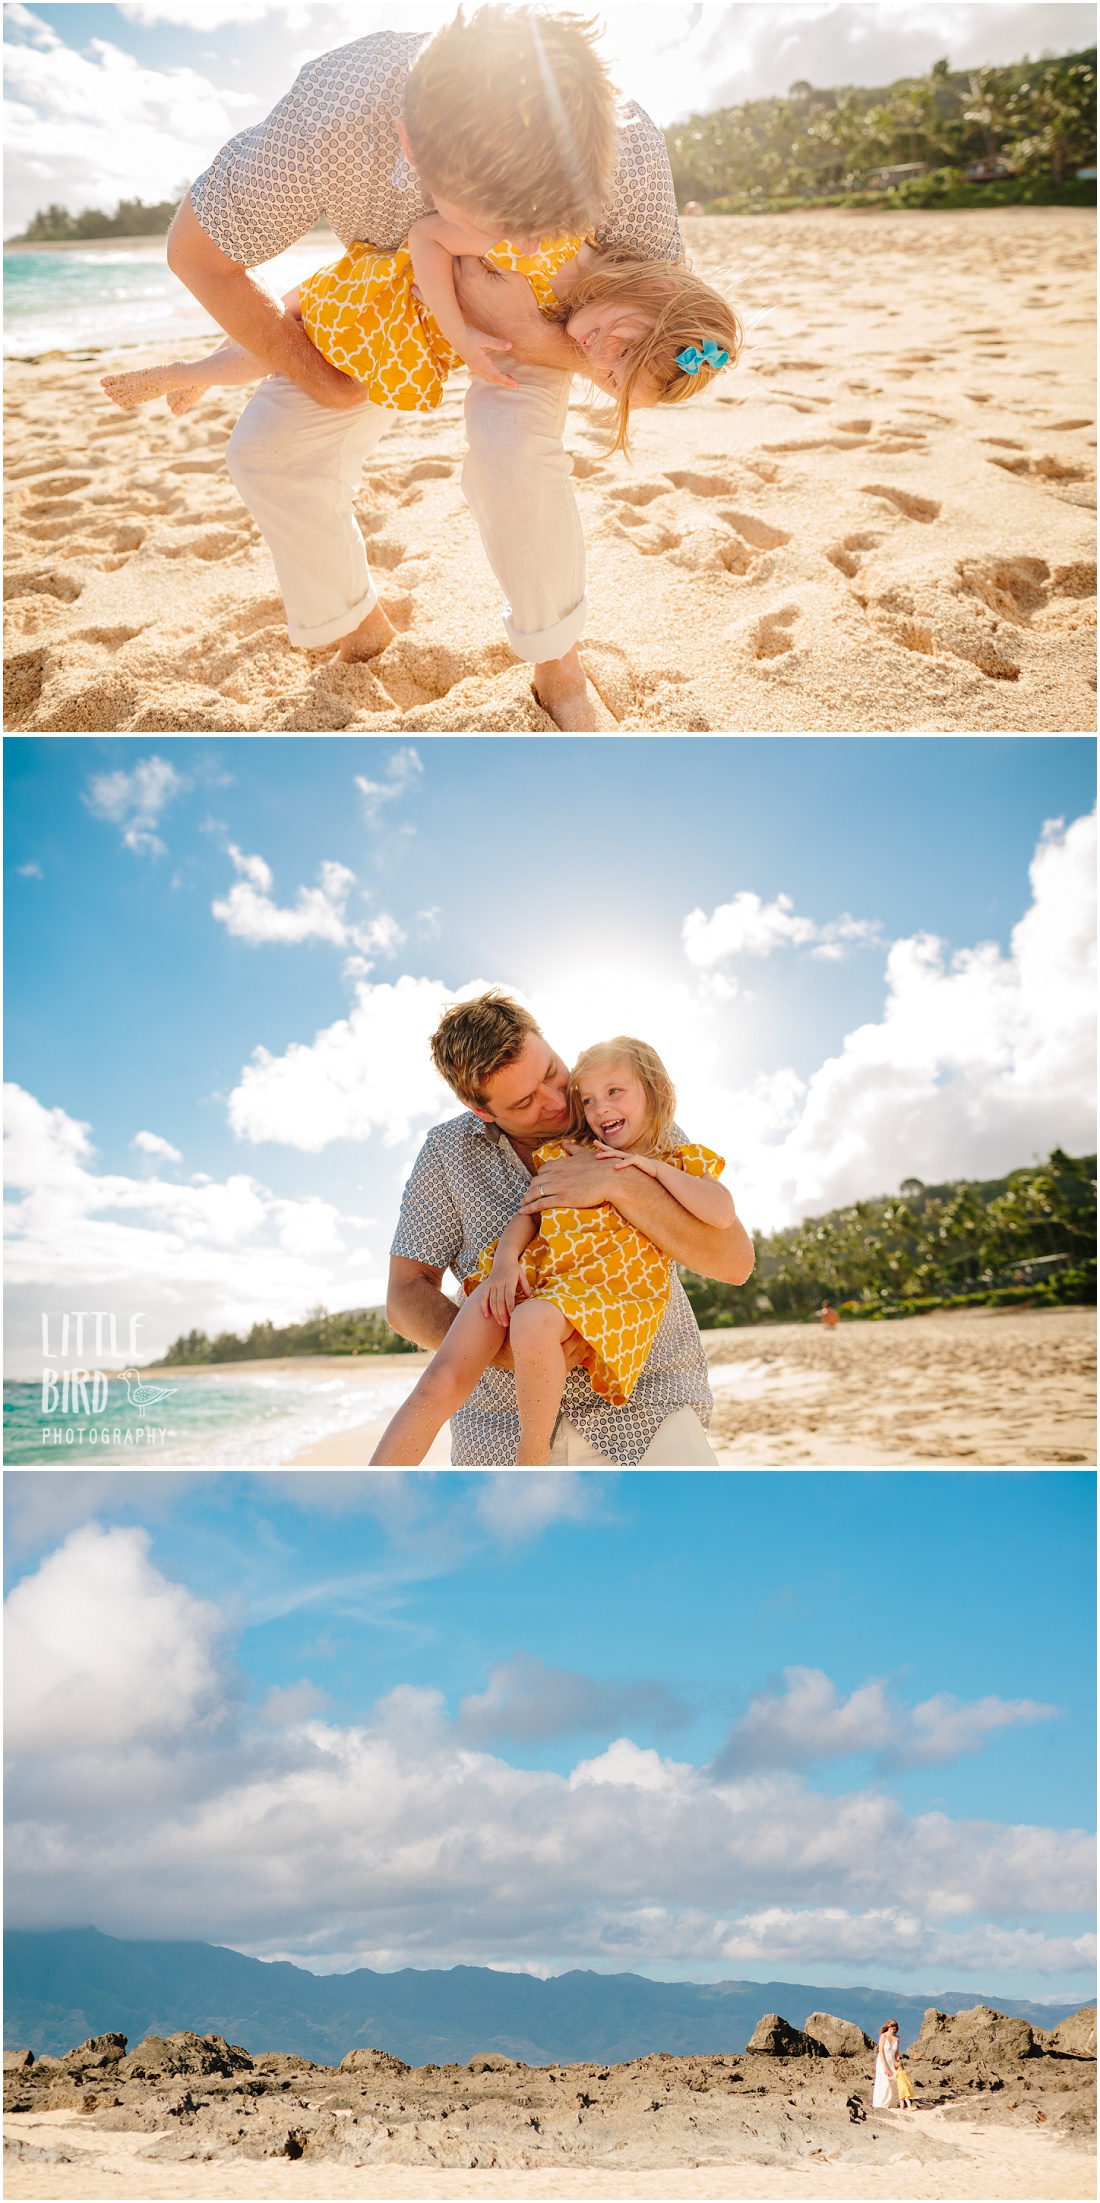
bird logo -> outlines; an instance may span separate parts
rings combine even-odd
[[[148,1410],[156,1406],[178,1388],[174,1387],[156,1387],[143,1383],[136,1368],[118,1373],[126,1385],[129,1403],[143,1419]]]

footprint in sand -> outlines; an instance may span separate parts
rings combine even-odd
[[[885,501],[907,519],[927,524],[937,519],[942,508],[939,503],[897,487],[885,485],[862,485],[863,494],[876,497]]]
[[[1001,619],[1026,628],[1049,610],[1054,617],[1042,620],[1043,625],[1078,625],[1069,608],[1072,603],[1093,598],[1096,592],[1096,566],[1094,561],[1078,561],[1052,569],[1043,557],[992,554],[957,561],[958,591],[976,598]]]

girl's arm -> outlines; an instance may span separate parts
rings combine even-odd
[[[484,1313],[499,1323],[508,1324],[518,1298],[528,1298],[528,1290],[520,1264],[521,1254],[539,1230],[538,1218],[520,1212],[511,1221],[500,1236],[487,1283],[488,1289],[484,1304]]]
[[[728,1190],[710,1176],[696,1176],[655,1158],[616,1150],[600,1142],[595,1142],[596,1151],[609,1160],[614,1159],[616,1169],[638,1168],[657,1180],[687,1212],[706,1224],[728,1227],[734,1222],[736,1214],[734,1202]]]
[[[475,378],[509,387],[516,387],[514,379],[502,374],[489,357],[489,351],[510,350],[510,342],[472,328],[464,319],[455,290],[454,260],[461,252],[470,252],[473,233],[467,233],[434,214],[411,225],[408,241],[417,288],[449,346],[461,356]]]

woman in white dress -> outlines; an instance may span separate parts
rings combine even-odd
[[[872,2109],[899,2108],[900,2100],[897,2076],[897,2066],[899,2055],[899,2027],[897,2021],[891,2020],[881,2028],[878,2042],[872,2103]]]

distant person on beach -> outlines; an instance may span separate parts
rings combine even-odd
[[[458,1466],[512,1466],[521,1440],[515,1358],[508,1325],[493,1314],[493,1296],[512,1324],[530,1324],[532,1355],[551,1373],[527,1419],[551,1465],[716,1465],[704,1431],[711,1410],[706,1364],[697,1325],[673,1266],[677,1262],[724,1283],[742,1284],[753,1270],[753,1248],[726,1191],[713,1182],[720,1159],[689,1143],[671,1116],[674,1094],[666,1075],[652,1134],[648,1098],[605,1091],[613,1059],[596,1051],[581,1076],[605,1082],[586,1095],[593,1117],[579,1107],[579,1089],[527,1010],[497,989],[447,1010],[430,1044],[436,1068],[464,1106],[464,1114],[430,1131],[407,1183],[391,1255],[387,1314],[393,1329],[422,1346],[439,1350],[459,1331],[455,1353],[437,1352],[413,1418],[395,1417],[373,1459],[377,1464],[414,1465],[448,1417]],[[447,1269],[473,1291],[461,1310],[441,1290]],[[605,1272],[600,1284],[595,1257],[602,1243]],[[628,1325],[615,1316],[632,1299]]]
[[[588,236],[607,251],[668,266],[684,256],[663,134],[635,102],[619,105],[586,21],[523,7],[484,6],[434,34],[378,31],[310,61],[267,119],[232,138],[190,190],[169,233],[168,263],[234,342],[263,362],[269,373],[235,425],[226,457],[232,479],[268,542],[283,593],[292,643],[310,649],[337,643],[342,660],[369,659],[385,648],[395,633],[379,602],[353,506],[362,471],[390,415],[312,343],[305,323],[278,305],[249,274],[327,219],[346,247],[397,255],[416,225],[435,215],[450,234],[473,231],[485,245],[508,237],[517,248],[560,234]],[[508,606],[504,624],[514,653],[533,666],[535,692],[550,717],[565,730],[592,731],[597,719],[576,647],[586,618],[584,542],[562,437],[577,354],[574,339],[542,314],[525,281],[510,282],[462,258],[454,284],[473,381],[465,404],[469,445],[462,484]],[[494,337],[507,343],[507,377],[493,367]]]
[[[899,2027],[897,2020],[890,2020],[880,2030],[877,2049],[872,2104],[872,2109],[898,2108],[900,2102],[898,2070],[900,2060]]]
[[[832,1305],[826,1302],[820,1308],[820,1319],[822,1326],[829,1329],[837,1327],[840,1321],[839,1313]]]

